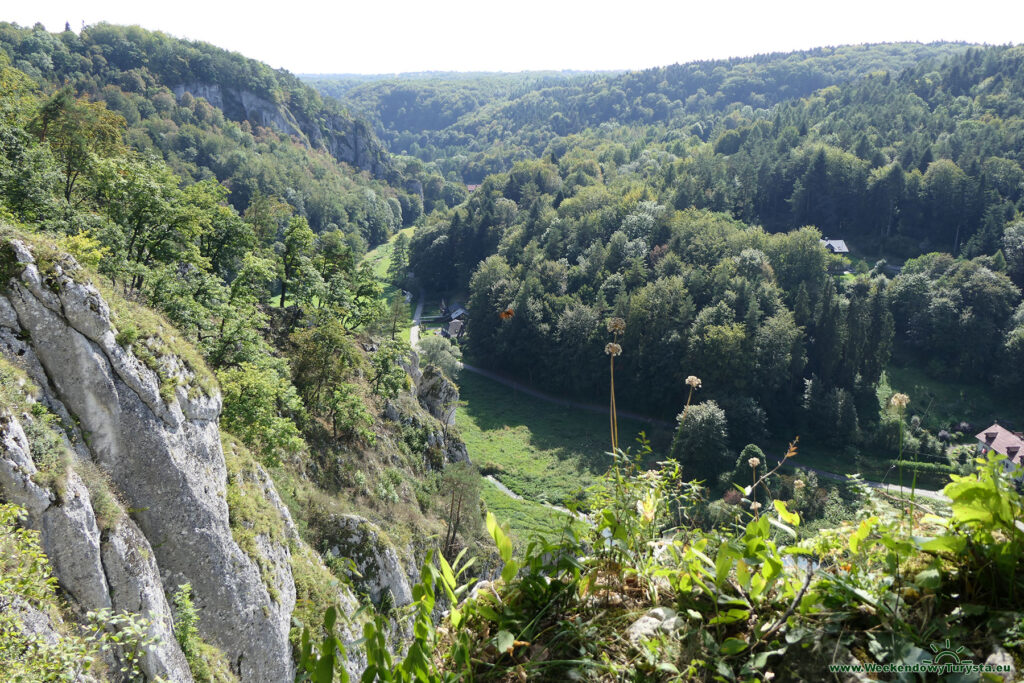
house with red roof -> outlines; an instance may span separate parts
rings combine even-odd
[[[979,453],[983,455],[991,451],[1007,456],[1004,465],[1007,471],[1012,471],[1017,467],[1021,467],[1017,479],[1024,478],[1024,437],[1021,433],[1011,431],[996,423],[976,435],[979,445]]]

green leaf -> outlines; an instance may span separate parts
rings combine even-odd
[[[513,550],[511,541],[499,526],[496,519],[492,513],[488,511],[485,524],[488,531],[494,541],[502,560],[507,563],[511,560]]]
[[[506,562],[502,570],[501,577],[505,583],[509,583],[514,579],[519,568],[516,562],[509,558]]]
[[[749,618],[750,614],[749,610],[743,609],[730,609],[708,621],[708,624],[727,624],[745,620]]]
[[[492,512],[488,511],[486,516],[485,525],[489,535],[496,540],[495,535],[495,531],[498,525],[495,517]]]
[[[737,654],[747,649],[748,644],[744,641],[737,638],[731,637],[722,642],[720,649],[720,653],[727,656]]]
[[[780,517],[784,522],[793,526],[799,526],[800,518],[798,514],[794,512],[790,512],[787,507],[785,502],[775,499],[773,502],[774,506]]]
[[[509,631],[501,630],[497,635],[497,648],[499,652],[511,654],[512,652],[515,639],[513,635]]]
[[[450,565],[444,557],[439,552],[438,555],[439,562],[443,578],[448,587],[453,589],[456,585],[456,580],[454,574]]]
[[[715,568],[715,580],[716,586],[721,586],[724,582],[733,566],[733,562],[741,557],[738,550],[728,543],[723,543],[720,547],[716,557]]]
[[[919,543],[920,550],[936,553],[945,552],[956,554],[962,553],[966,547],[966,540],[963,536],[944,535],[927,540]]]
[[[913,582],[921,588],[932,590],[939,588],[942,583],[942,576],[940,571],[935,568],[928,568],[917,573]]]
[[[783,531],[791,536],[792,538],[797,539],[798,537],[797,533],[793,528],[782,522],[773,518],[765,516],[765,519],[767,519],[771,525]]]
[[[866,539],[873,528],[879,522],[878,517],[872,517],[862,521],[857,530],[851,536],[849,544],[851,553],[857,554],[859,549],[860,543]]]
[[[326,610],[324,622],[324,628],[329,634],[333,630],[337,617],[336,607],[332,606]]]
[[[500,618],[499,614],[494,609],[487,605],[479,604],[476,607],[478,613],[487,619],[493,622],[498,622]]]
[[[321,657],[317,664],[316,668],[313,675],[313,680],[317,683],[332,683],[334,676],[334,651],[331,647],[329,652],[321,653]]]

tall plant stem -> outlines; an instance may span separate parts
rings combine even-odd
[[[613,453],[617,452],[618,435],[617,428],[617,414],[615,397],[614,376],[614,355],[610,355],[610,362],[611,386],[610,393],[610,423],[612,450]]]

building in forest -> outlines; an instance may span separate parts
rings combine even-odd
[[[845,254],[849,253],[849,249],[844,240],[831,240],[827,238],[820,240],[822,245],[831,253],[838,254]]]
[[[1005,467],[1009,472],[1024,463],[1024,439],[1022,433],[1011,431],[996,423],[975,436],[979,443],[978,450],[981,456],[993,451],[1006,456]],[[1024,467],[1019,472],[1017,479],[1024,478]]]

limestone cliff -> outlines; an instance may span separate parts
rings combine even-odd
[[[172,598],[183,584],[190,583],[201,638],[224,653],[228,665],[242,681],[284,681],[293,679],[293,626],[319,624],[326,605],[337,604],[347,616],[361,610],[355,591],[333,573],[351,566],[353,588],[378,607],[408,605],[425,549],[414,543],[395,544],[374,522],[340,508],[322,524],[323,547],[311,548],[302,539],[270,476],[238,441],[219,431],[221,400],[216,381],[200,359],[171,326],[150,311],[98,290],[74,260],[43,241],[0,228],[0,368],[16,373],[22,403],[10,401],[11,392],[0,390],[0,500],[25,508],[75,618],[103,608],[147,617],[154,642],[146,648],[142,665],[147,677],[190,682],[189,664],[175,638]],[[417,387],[387,409],[392,420],[423,434],[423,465],[434,471],[466,458],[466,448],[450,424],[458,390],[433,367],[420,372],[414,357],[412,369]],[[357,678],[367,664],[355,645],[348,648],[346,670]],[[345,644],[360,639],[361,624],[343,619],[338,628]],[[400,651],[408,626],[392,623],[392,644]],[[9,385],[15,375],[0,373]]]
[[[388,154],[367,123],[340,111],[323,111],[316,121],[282,103],[273,102],[253,92],[206,82],[176,84],[172,89],[179,99],[186,93],[206,99],[210,104],[222,110],[227,117],[239,121],[248,121],[252,124],[276,129],[301,141],[308,146],[328,152],[336,159],[368,172],[377,178],[390,179],[395,175]]]
[[[80,613],[105,607],[147,615],[153,620],[152,634],[159,639],[144,661],[147,674],[175,681],[192,680],[174,637],[168,598],[183,583],[191,583],[201,635],[224,652],[243,681],[285,681],[294,677],[289,633],[296,594],[290,563],[292,549],[302,547],[288,513],[265,473],[255,473],[257,493],[287,533],[253,533],[251,547],[241,548],[234,536],[226,498],[227,474],[218,425],[220,398],[214,384],[205,386],[199,369],[149,339],[122,346],[107,302],[92,285],[78,281],[79,269],[71,257],[49,254],[43,263],[23,240],[3,240],[0,249],[0,354],[24,371],[39,390],[38,403],[59,417],[74,457],[60,483],[38,483],[37,459],[22,426],[34,416],[5,414],[0,419],[0,498],[28,509],[30,525],[38,529],[60,585]],[[114,519],[100,524],[89,491],[78,474],[79,465],[97,467],[123,504]],[[355,606],[349,593],[339,596]]]

